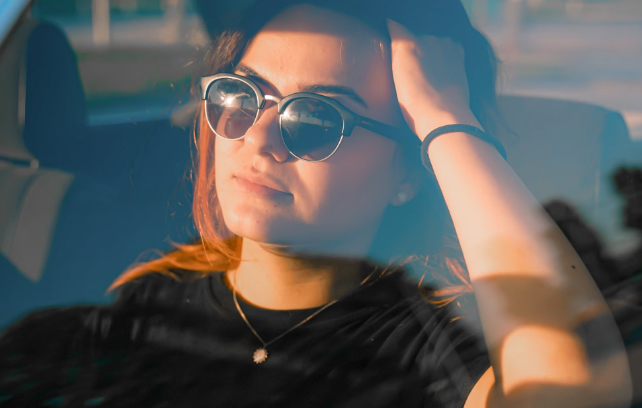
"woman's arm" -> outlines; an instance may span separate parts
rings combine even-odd
[[[480,379],[467,400],[467,407],[519,407],[532,406],[555,407],[627,407],[632,393],[627,359],[619,332],[604,300],[579,257],[561,232],[508,164],[490,144],[465,133],[453,133],[437,137],[429,146],[428,154],[454,223],[474,288],[491,361],[491,369]],[[408,123],[421,138],[438,126],[455,123],[479,124],[468,108],[468,92],[463,67],[463,50],[451,41],[429,37],[418,39],[398,24],[391,23],[393,73],[398,96]],[[436,60],[452,64],[452,69],[440,69],[448,75],[439,77],[433,68]]]
[[[586,407],[627,406],[631,391],[627,360],[617,328],[602,297],[581,260],[561,232],[503,158],[488,144],[467,134],[459,133],[438,137],[429,147],[428,153],[455,225],[475,292],[496,384],[494,407],[501,399],[511,403],[506,406],[541,406]],[[598,342],[597,350],[592,350],[591,342]]]

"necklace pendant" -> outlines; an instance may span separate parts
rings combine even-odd
[[[264,348],[259,348],[254,352],[253,359],[256,364],[258,364],[262,363],[267,360],[268,354],[267,350]]]

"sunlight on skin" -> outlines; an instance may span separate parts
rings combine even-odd
[[[600,311],[608,312],[608,308],[582,262],[559,229],[542,209],[510,167],[489,144],[466,134],[454,134],[446,138],[438,137],[430,146],[428,152],[457,230],[479,306],[484,332],[494,369],[501,381],[501,397],[496,404],[544,406],[534,403],[544,401],[559,403],[568,400],[567,406],[580,407],[604,406],[593,402],[616,402],[610,406],[625,406],[632,391],[622,345],[611,317],[599,322],[599,332],[603,334],[605,350],[616,357],[611,359],[608,366],[594,364],[588,361],[583,344],[575,336],[574,331],[583,318]],[[610,373],[618,382],[608,379],[605,373]],[[593,395],[593,399],[584,400],[584,395]],[[529,362],[530,357],[536,358],[536,362]]]
[[[394,142],[357,127],[352,136],[346,138],[337,152],[325,162],[313,163],[291,159],[280,138],[275,106],[263,111],[256,124],[248,131],[243,140],[233,141],[216,140],[216,168],[217,186],[226,224],[235,233],[258,242],[276,242],[300,245],[322,245],[326,241],[358,231],[370,230],[368,235],[374,236],[373,227],[396,192],[401,174],[394,170],[396,147]],[[393,90],[390,78],[385,82],[384,62],[379,60],[373,49],[367,56],[365,50],[355,56],[358,66],[353,69],[341,65],[338,53],[340,40],[329,36],[267,31],[256,36],[241,62],[257,71],[277,89],[264,88],[264,92],[288,95],[299,91],[299,86],[318,83],[332,83],[347,84],[356,89],[370,107],[368,111],[345,98],[336,98],[358,113],[392,122],[390,113],[386,112],[380,101],[389,101]],[[270,174],[284,183],[292,195],[291,200],[275,203],[252,197],[238,191],[230,177],[236,172],[249,170]],[[358,73],[372,71],[364,67],[369,64],[380,67],[381,72],[361,76],[379,78],[378,82],[389,86],[367,87]],[[342,53],[345,60],[347,52],[345,45]],[[291,52],[294,48],[302,52]]]
[[[364,258],[376,234],[384,212],[403,187],[412,199],[413,192],[401,151],[394,141],[358,127],[345,139],[335,154],[326,161],[313,163],[295,159],[287,150],[281,138],[275,104],[269,103],[243,139],[232,141],[215,138],[215,171],[217,192],[226,226],[235,234],[243,237],[243,258],[256,259],[260,262],[242,262],[234,273],[238,280],[239,290],[246,300],[263,307],[283,309],[319,306],[355,287],[356,277],[344,278],[350,272],[330,265],[316,271],[301,274],[302,262],[296,255],[320,254],[352,258]],[[293,6],[269,22],[252,40],[241,59],[241,63],[255,71],[261,78],[252,78],[265,93],[283,97],[300,91],[302,87],[315,84],[349,86],[367,103],[367,108],[346,96],[329,94],[355,113],[395,126],[405,123],[396,100],[389,56],[382,52],[380,35],[358,20],[326,10],[307,6]],[[248,172],[268,175],[277,180],[289,194],[274,200],[258,197],[239,189],[234,175]],[[301,295],[307,291],[316,295]]]
[[[432,36],[415,36],[402,25],[388,18],[388,28],[395,39],[391,46],[394,79],[398,98],[407,123],[422,140],[432,130],[440,126],[455,123],[464,123],[473,125],[481,129],[482,127],[468,107],[469,95],[464,65],[464,49],[450,38],[439,38]],[[433,61],[457,61],[461,63],[440,64]],[[419,58],[404,58],[404,54],[414,55]],[[421,79],[427,77],[427,81]]]
[[[466,134],[452,134],[447,137],[439,137],[430,144],[429,151],[430,158],[438,178],[450,197],[449,210],[461,215],[454,219],[456,228],[461,231],[464,226],[477,226],[473,234],[467,234],[459,239],[464,241],[469,235],[476,240],[469,245],[478,247],[478,251],[472,251],[465,255],[468,263],[482,263],[484,268],[476,271],[475,278],[490,277],[516,271],[515,265],[523,265],[518,271],[527,276],[559,280],[561,275],[548,272],[558,267],[557,253],[533,250],[543,248],[528,240],[538,240],[545,236],[551,227],[550,218],[514,172],[505,170],[506,163],[495,159],[499,154],[492,146],[479,139]],[[477,201],[476,206],[485,209],[485,217],[479,218],[477,211],[471,211],[469,201],[461,198],[475,196]],[[457,180],[466,180],[465,185],[451,184],[457,188],[449,188],[448,179]],[[502,219],[502,236],[497,236],[495,221]],[[467,177],[471,170],[485,167],[485,171],[477,171],[474,180]],[[520,208],[520,217],[515,218],[506,216]],[[448,149],[449,145],[457,145],[457,149]],[[444,164],[447,172],[439,172]],[[582,265],[578,256],[576,265]],[[438,150],[440,154],[430,154]],[[478,243],[486,243],[480,248]],[[506,193],[515,190],[515,194]],[[498,183],[498,176],[503,181]],[[450,155],[450,151],[457,154]]]
[[[591,376],[582,342],[577,336],[573,336],[566,332],[555,328],[536,325],[522,325],[506,336],[499,353],[501,360],[501,369],[506,379],[502,382],[502,389],[506,396],[519,387],[539,382],[547,382],[562,386],[571,385],[581,385],[587,383]],[[503,358],[505,354],[513,357],[511,358]],[[522,357],[518,359],[514,358],[517,354]]]
[[[498,384],[493,369],[489,370],[479,379],[465,403],[464,408],[483,408],[494,407],[507,408],[518,407],[523,408],[540,407],[588,408],[629,407],[630,396],[627,387],[628,377],[622,373],[621,365],[626,364],[627,356],[622,352],[593,365],[592,373],[578,367],[579,371],[564,376],[565,370],[558,370],[554,356],[562,353],[563,361],[569,360],[563,348],[565,341],[567,347],[575,347],[573,339],[559,331],[551,335],[548,340],[561,340],[560,348],[551,350],[550,356],[543,358],[554,368],[552,376],[542,364],[536,360],[540,357],[530,353],[535,344],[522,344],[527,349],[521,353],[526,355],[524,364],[529,364],[529,359],[535,361],[535,366],[539,367],[539,373],[532,369],[517,366],[515,375],[523,374],[522,381],[510,381],[510,385]],[[536,332],[529,334],[537,336],[541,335],[540,328],[536,328]],[[576,355],[575,365],[580,364],[582,357]],[[637,395],[632,401],[639,402],[641,397]],[[497,386],[504,392],[497,393]],[[513,367],[505,367],[505,372]],[[551,331],[545,328],[543,332]]]

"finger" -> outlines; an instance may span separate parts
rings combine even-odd
[[[390,35],[392,41],[399,40],[403,40],[411,42],[415,42],[416,38],[406,27],[399,23],[391,19],[387,19],[387,24]]]

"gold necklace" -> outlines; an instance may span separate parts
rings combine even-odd
[[[336,303],[340,299],[336,299],[328,303],[308,317],[275,338],[266,343],[251,325],[242,310],[238,302],[236,289],[237,285],[236,280],[236,274],[234,274],[234,281],[232,289],[234,302],[239,313],[245,323],[255,336],[262,344],[263,346],[255,351],[253,355],[253,361],[257,364],[265,362],[268,357],[267,347],[297,328],[301,326],[326,309]],[[369,281],[372,276],[376,271],[376,267],[359,285],[355,291]],[[378,278],[371,282],[371,284],[378,280]]]
[[[259,341],[262,343],[263,347],[256,350],[253,355],[253,360],[257,365],[267,360],[268,355],[267,348],[270,345],[295,329],[301,326],[307,322],[327,308],[336,303],[340,299],[336,299],[328,303],[308,317],[275,338],[267,342],[263,340],[251,325],[239,305],[237,298],[236,286],[233,287],[233,297],[237,310],[248,327]]]

